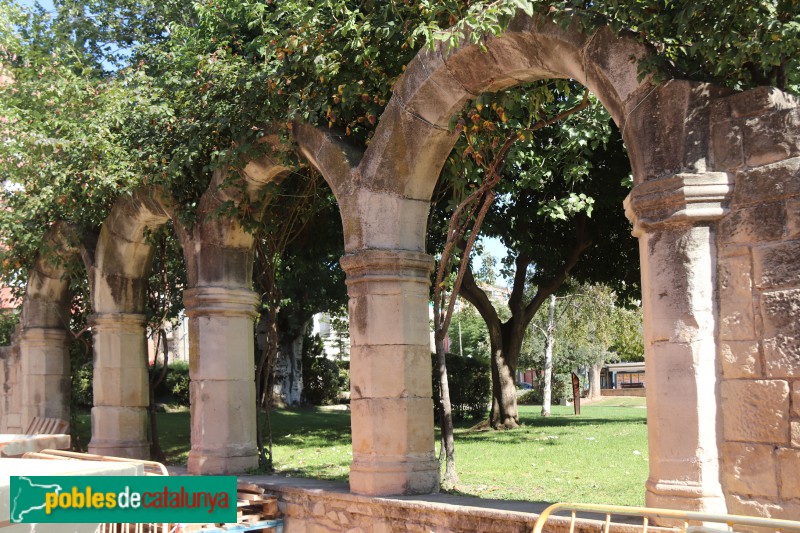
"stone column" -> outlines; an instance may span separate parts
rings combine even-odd
[[[59,328],[48,328],[30,327],[23,330],[19,340],[21,363],[22,396],[21,401],[22,414],[21,427],[24,432],[35,416],[59,418],[68,422],[70,418],[70,364],[68,350],[68,332]]]
[[[647,506],[725,513],[726,507],[720,483],[718,443],[721,431],[720,415],[717,408],[720,374],[717,361],[716,248],[716,221],[726,213],[727,199],[733,189],[731,179],[724,173],[683,174],[637,185],[625,201],[626,214],[634,225],[634,234],[640,241],[647,393],[650,475],[646,485]]]
[[[94,358],[92,425],[92,436],[88,448],[90,453],[131,458],[149,459],[150,455],[148,436],[148,416],[149,392],[145,330],[145,315],[129,313],[103,313],[90,316],[90,323],[93,332]]]
[[[371,495],[430,493],[438,490],[438,464],[434,455],[434,438],[428,294],[433,258],[418,252],[368,249],[342,257],[341,262],[347,276],[351,345],[351,415],[353,460],[350,473],[350,490],[355,493]]]
[[[184,291],[185,311],[189,319],[190,394],[191,402],[191,449],[188,462],[190,474],[225,474],[240,473],[257,466],[254,349],[254,320],[259,297],[250,289],[203,286]]]

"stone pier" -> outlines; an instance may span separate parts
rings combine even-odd
[[[682,174],[637,185],[626,200],[626,213],[634,225],[634,234],[640,238],[640,248],[648,409],[648,438],[650,453],[650,476],[646,484],[648,506],[725,513],[726,507],[720,483],[718,442],[720,428],[717,405],[719,385],[716,343],[716,231],[714,222],[724,216],[728,199],[733,189],[731,179],[724,173]]]
[[[148,418],[149,391],[145,331],[145,315],[129,313],[104,313],[93,315],[90,320],[94,343],[94,368],[93,387],[94,405],[91,412],[92,424],[92,437],[88,447],[90,453],[133,458],[149,459]]]
[[[259,297],[250,289],[203,286],[184,291],[184,300],[189,321],[190,356],[191,446],[188,465],[191,474],[223,474],[243,472],[258,465],[256,442],[256,419],[254,367],[253,324]]]
[[[438,488],[438,464],[434,455],[433,413],[429,332],[428,327],[428,288],[433,259],[425,254],[407,251],[363,250],[342,258],[341,263],[347,275],[351,340],[351,415],[353,460],[350,473],[350,488],[353,493],[372,495],[435,492]]]
[[[68,332],[62,329],[54,328],[28,327],[24,329],[19,340],[22,382],[22,395],[21,399],[22,417],[21,428],[24,432],[35,416],[59,418],[66,421],[70,420],[70,366],[68,350]]]

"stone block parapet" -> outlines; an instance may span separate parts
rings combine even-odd
[[[427,532],[469,533],[478,531],[489,533],[526,533],[531,532],[540,513],[547,507],[547,503],[489,500],[472,497],[441,494],[422,496],[406,496],[401,498],[383,497],[378,498],[348,493],[346,485],[342,483],[304,479],[290,479],[267,476],[245,476],[239,480],[258,484],[277,496],[279,509],[283,513],[286,531],[292,533],[347,531],[353,533]],[[548,533],[566,533],[570,531],[569,518],[561,516],[551,516],[544,530]],[[596,520],[578,519],[573,531],[587,533],[602,530],[603,522]],[[613,523],[612,529],[621,533],[635,533],[641,530],[641,526]],[[651,526],[648,530],[660,533],[668,530]]]

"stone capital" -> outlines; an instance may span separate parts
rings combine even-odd
[[[34,345],[49,346],[60,343],[67,343],[69,335],[66,329],[54,328],[26,327],[21,331],[20,342],[30,346]]]
[[[726,173],[714,172],[699,174],[677,174],[671,177],[642,183],[634,187],[623,203],[626,216],[634,224],[633,235],[638,237],[644,232],[670,224],[707,222],[721,219],[728,211],[728,203],[733,191],[733,176]]]
[[[346,274],[346,283],[351,290],[357,285],[364,283],[381,282],[414,282],[423,284],[427,287],[430,283],[430,275],[432,271],[434,262],[432,256],[418,252],[402,250],[364,249],[352,254],[345,255],[339,261]]]
[[[95,333],[100,332],[141,333],[146,323],[146,315],[137,313],[99,313],[89,316],[89,324]]]
[[[183,296],[187,317],[194,317],[215,315],[219,316],[253,318],[257,316],[257,307],[260,301],[259,296],[251,289],[208,286],[203,286],[185,290]]]

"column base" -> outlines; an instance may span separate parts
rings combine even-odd
[[[432,454],[420,456],[405,456],[394,460],[385,457],[355,458],[350,468],[350,489],[352,493],[370,496],[382,496],[437,493],[439,489],[439,463]]]
[[[727,506],[724,497],[719,490],[696,483],[673,481],[658,481],[648,480],[646,484],[646,506],[649,507],[701,512],[712,514],[727,514]],[[679,520],[654,519],[653,524],[664,526],[682,526],[683,522]],[[718,483],[716,489],[720,489]]]
[[[258,457],[257,452],[255,449],[245,455],[229,456],[218,455],[208,451],[199,451],[191,450],[188,459],[188,473],[192,475],[217,475],[240,474],[248,472],[258,468]]]
[[[134,459],[139,459],[150,460],[150,445],[148,442],[136,441],[97,441],[93,439],[88,446],[88,452],[93,454]]]

